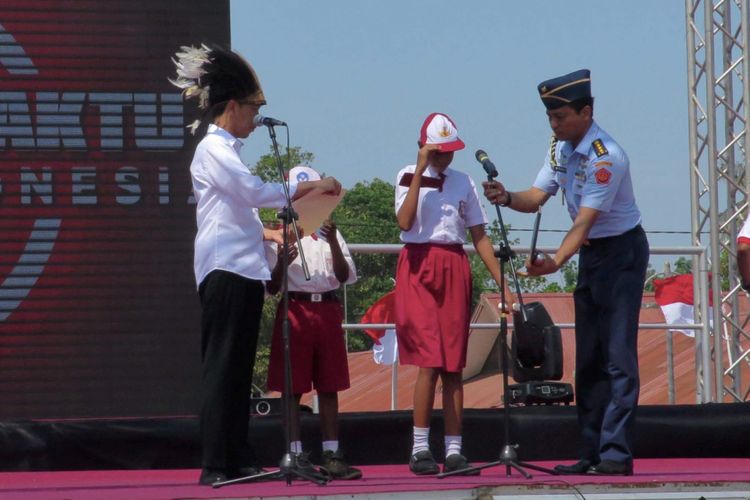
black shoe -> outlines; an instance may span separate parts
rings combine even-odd
[[[303,473],[312,474],[319,474],[319,472],[313,465],[309,459],[309,452],[304,452],[295,454],[296,462],[296,466],[299,471]]]
[[[361,470],[349,466],[346,461],[341,450],[340,449],[335,452],[328,450],[323,451],[322,460],[321,471],[325,471],[332,479],[337,479],[352,480],[359,479],[363,476]]]
[[[589,468],[587,472],[588,474],[599,475],[618,475],[629,476],[633,475],[633,468],[632,463],[626,462],[618,462],[610,460],[603,460],[598,464]]]
[[[591,460],[587,459],[582,459],[577,462],[571,465],[557,465],[553,468],[558,474],[565,475],[581,475],[586,474],[589,470],[594,464]]]
[[[439,467],[434,458],[430,450],[423,450],[411,456],[409,463],[410,471],[417,475],[433,475],[439,473]]]
[[[471,468],[471,465],[463,455],[459,454],[453,454],[446,457],[443,467],[443,473],[456,471]],[[454,475],[471,476],[476,476],[481,474],[481,471],[477,469],[468,471]]]
[[[201,473],[199,481],[199,485],[211,485],[217,482],[225,481],[228,479],[227,475],[223,470],[204,468]]]

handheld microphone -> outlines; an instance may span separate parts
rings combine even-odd
[[[259,114],[254,117],[253,122],[256,127],[261,126],[261,125],[270,127],[277,126],[285,126],[287,125],[284,121],[278,120],[274,118],[266,117]]]
[[[486,152],[480,149],[475,152],[476,160],[481,163],[485,171],[490,178],[494,178],[498,176],[498,172],[494,164],[490,160]]]

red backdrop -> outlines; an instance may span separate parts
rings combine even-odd
[[[178,90],[166,80],[175,73],[169,57],[182,45],[211,42],[229,46],[229,1],[180,0],[4,0],[0,6],[0,312],[0,418],[37,418],[178,415],[195,413],[199,372],[199,307],[192,272],[192,246],[195,230],[194,208],[190,196],[189,164],[195,142],[184,127],[194,119],[193,105],[183,107]]]

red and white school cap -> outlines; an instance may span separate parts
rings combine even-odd
[[[459,150],[464,148],[465,144],[458,136],[458,132],[454,123],[447,115],[440,113],[431,113],[425,120],[422,126],[419,140],[420,144],[437,144],[441,145],[440,152],[450,152]]]

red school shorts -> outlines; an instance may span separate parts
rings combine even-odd
[[[465,367],[470,320],[470,307],[472,287],[470,265],[461,245],[407,244],[401,251],[397,267],[395,293],[396,333],[398,338],[399,358],[402,363],[427,368],[438,368],[448,372],[459,372]]]
[[[350,382],[344,333],[342,328],[343,312],[341,304],[337,301],[315,302],[289,299],[290,351],[293,394],[303,394],[310,391],[314,387],[319,392],[337,392],[349,388]],[[284,391],[284,360],[282,330],[283,303],[280,301],[277,311],[272,341],[269,367],[268,386],[269,390]]]

